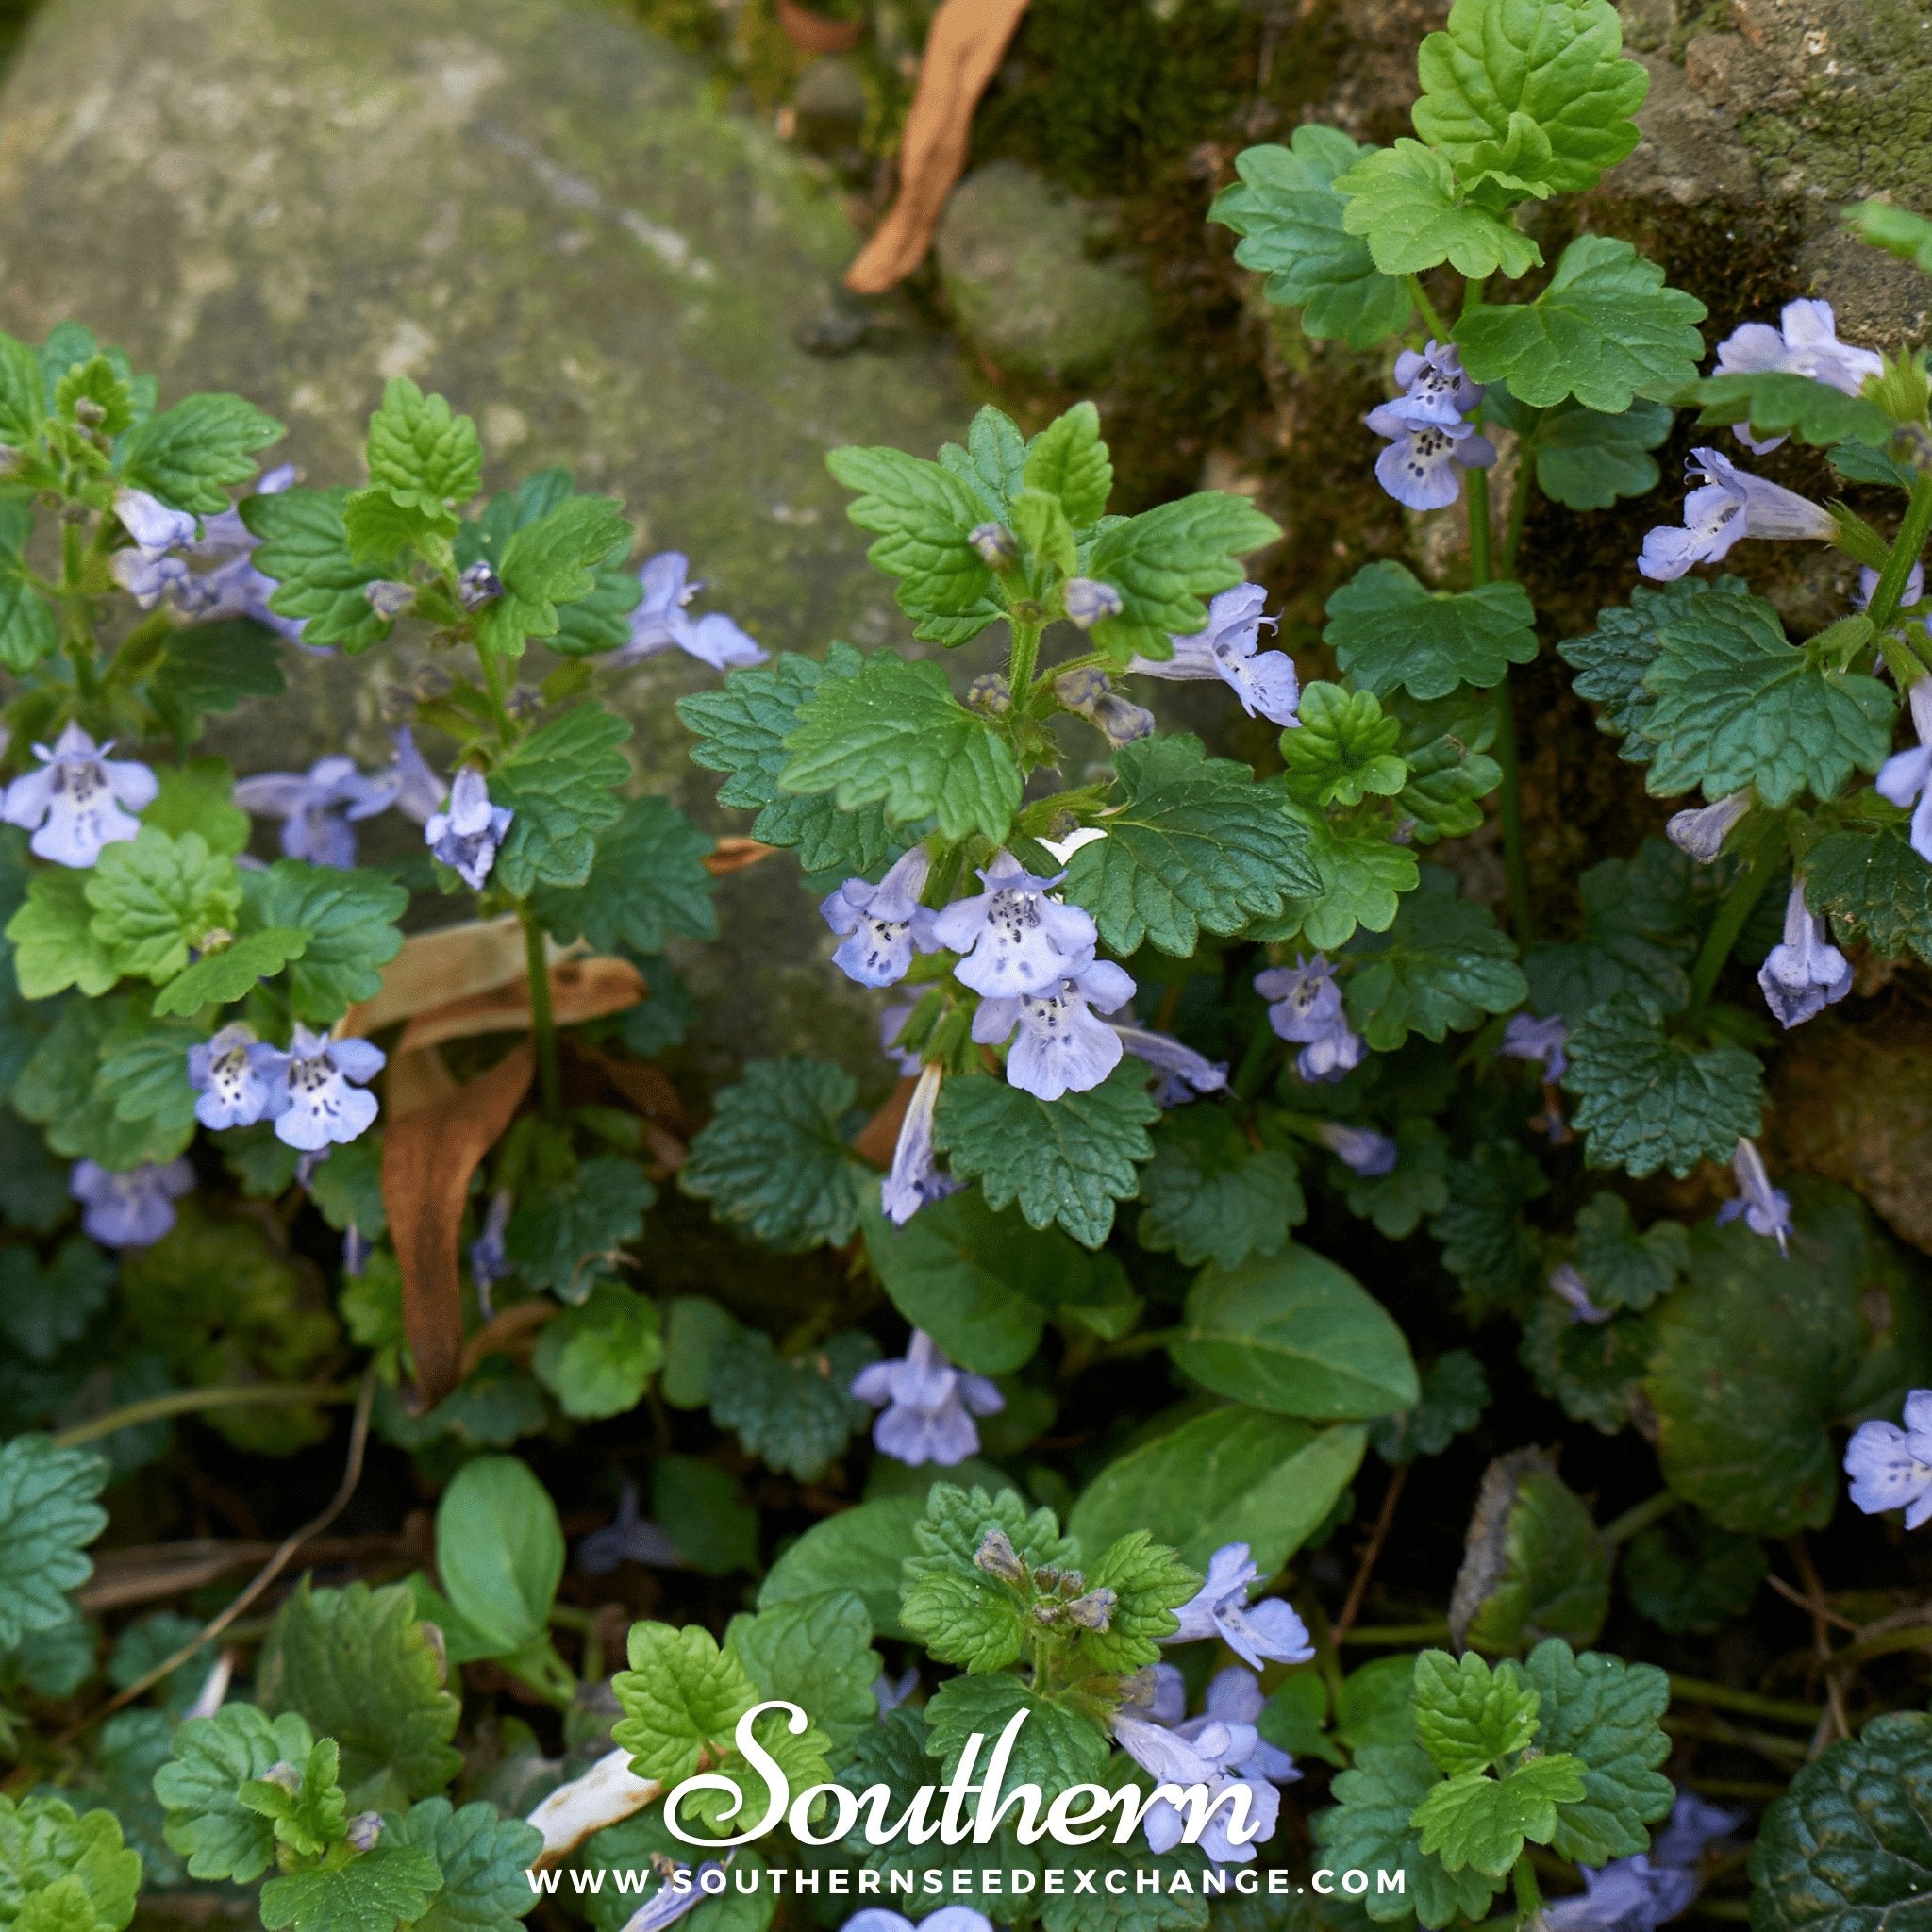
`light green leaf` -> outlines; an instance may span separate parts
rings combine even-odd
[[[185,1857],[190,1876],[251,1883],[275,1861],[275,1834],[270,1819],[242,1804],[239,1791],[278,1763],[302,1764],[308,1759],[315,1740],[304,1719],[291,1712],[274,1720],[253,1704],[231,1701],[212,1716],[189,1719],[175,1733],[173,1757],[155,1774],[154,1790],[169,1813],[164,1834],[168,1846]]]
[[[1884,447],[1890,441],[1891,425],[1878,404],[1803,375],[1780,370],[1767,370],[1709,376],[1695,384],[1693,399],[1705,404],[1698,419],[1700,425],[1748,424],[1758,437],[1794,435],[1802,442],[1827,447],[1850,441]]]
[[[424,1918],[441,1882],[438,1864],[427,1853],[386,1837],[370,1848],[341,1864],[314,1866],[268,1880],[260,1892],[259,1914],[265,1932],[279,1932],[293,1926],[300,1932],[390,1932],[401,1924],[415,1924]]]
[[[760,1698],[779,1698],[802,1704],[841,1754],[879,1718],[873,1688],[883,1668],[872,1645],[872,1624],[863,1600],[851,1587],[844,1587],[814,1596],[775,1603],[753,1615],[739,1614],[726,1629],[725,1649],[742,1663]]]
[[[1533,607],[1520,584],[1489,584],[1459,593],[1430,591],[1402,564],[1387,560],[1368,564],[1328,599],[1324,635],[1341,669],[1363,690],[1380,695],[1399,686],[1422,700],[1445,696],[1462,683],[1488,688],[1503,681],[1511,663],[1529,663],[1537,654]]]
[[[30,346],[0,331],[0,441],[18,450],[30,451],[36,447],[46,414],[45,388],[39,356]]]
[[[203,1029],[188,1022],[149,1019],[136,1009],[105,1035],[100,1044],[96,1083],[122,1121],[157,1123],[163,1130],[188,1131],[193,1122],[195,1094],[187,1078],[188,1051],[204,1038]]]
[[[1401,740],[1401,721],[1385,715],[1374,692],[1320,682],[1307,686],[1302,694],[1299,726],[1283,732],[1281,742],[1289,794],[1305,807],[1357,806],[1368,795],[1393,796],[1407,783],[1407,766],[1395,748]]]
[[[392,625],[369,605],[365,588],[382,575],[377,568],[357,564],[351,556],[344,523],[345,490],[320,491],[297,487],[281,492],[247,496],[238,508],[245,526],[260,540],[251,556],[256,567],[276,583],[269,607],[279,615],[303,620],[303,642],[338,645],[354,656],[386,636]]]
[[[579,1420],[598,1420],[630,1412],[641,1400],[649,1378],[663,1357],[657,1306],[632,1289],[616,1282],[598,1282],[581,1306],[569,1308],[544,1327],[530,1366],[539,1380],[555,1394],[565,1414]]]
[[[564,1564],[564,1542],[554,1502],[528,1466],[516,1457],[493,1456],[469,1461],[457,1473],[439,1504],[436,1519],[437,1566],[451,1603],[469,1624],[498,1646],[495,1656],[508,1656],[542,1640]]]
[[[988,518],[975,489],[941,465],[887,447],[848,447],[831,451],[825,462],[839,482],[860,492],[847,509],[854,525],[877,536],[867,556],[875,568],[899,580],[897,597],[901,609],[915,621],[915,635],[930,641],[962,643],[999,613],[992,575],[969,541],[972,530]],[[974,619],[969,628],[944,621]]]
[[[1375,1052],[1394,1050],[1413,1033],[1439,1043],[1449,1031],[1477,1026],[1485,1014],[1507,1013],[1524,1002],[1529,991],[1512,944],[1487,908],[1458,897],[1453,876],[1436,866],[1421,867],[1421,889],[1406,898],[1386,935],[1358,935],[1349,950],[1358,963],[1345,992],[1349,1017]]]
[[[0,551],[0,664],[18,677],[31,674],[38,663],[59,647],[60,634],[58,617],[43,597],[26,580],[17,557]]]
[[[227,947],[209,952],[160,990],[152,1008],[158,1017],[192,1015],[208,1003],[227,1004],[241,999],[261,980],[273,976],[304,953],[309,935],[302,928],[273,927],[244,936]]]
[[[1485,277],[1499,272],[1513,280],[1543,260],[1538,245],[1486,208],[1460,204],[1455,174],[1448,159],[1415,141],[1401,137],[1391,149],[1373,149],[1335,181],[1335,191],[1345,197],[1341,219],[1347,233],[1366,238],[1375,269],[1391,277],[1420,273],[1447,261],[1465,276]]]
[[[968,1491],[937,1482],[928,1493],[925,1512],[913,1530],[915,1552],[904,1561],[900,1623],[939,1661],[957,1664],[975,1674],[1000,1670],[1025,1652],[1032,1639],[1018,1592],[976,1566],[974,1559],[990,1532],[1001,1530],[1021,1560],[1030,1567],[1065,1567],[1078,1560],[1080,1545],[1061,1536],[1051,1509],[1030,1510],[1020,1496],[1009,1489],[991,1498],[982,1490]]]
[[[61,1798],[46,1791],[13,1797],[0,1795],[0,1910],[7,1911],[9,1932],[123,1932],[132,1920],[142,1877],[142,1857],[124,1844],[122,1823],[107,1808],[82,1808],[78,1813]]]
[[[1879,198],[1858,203],[1846,211],[1847,222],[1863,240],[1932,274],[1932,220]]]
[[[397,924],[408,904],[408,889],[372,870],[346,871],[283,859],[264,871],[244,873],[242,882],[251,924],[265,932],[305,931],[308,940],[290,966],[291,997],[295,1016],[312,1024],[329,1024],[341,1017],[351,1004],[372,998],[381,986],[381,969],[400,952],[404,938]]]
[[[628,1641],[629,1670],[614,1675],[610,1685],[625,1714],[611,1733],[614,1743],[630,1751],[634,1774],[670,1786],[691,1774],[708,1750],[713,1760],[729,1752],[736,1722],[759,1697],[756,1684],[734,1650],[721,1649],[712,1634],[696,1624],[675,1629],[661,1624],[641,1621],[631,1625]]]
[[[1094,524],[1105,512],[1114,475],[1107,445],[1101,438],[1098,413],[1092,402],[1079,402],[1051,424],[1027,445],[1022,475],[1025,489],[1041,491],[1058,498],[1069,521],[1077,530]]]
[[[0,1656],[30,1633],[53,1629],[73,1616],[70,1593],[87,1581],[93,1567],[84,1551],[107,1524],[107,1513],[94,1502],[108,1475],[108,1465],[93,1452],[57,1447],[48,1436],[25,1433],[0,1445]]]
[[[946,443],[939,451],[939,463],[975,491],[989,518],[1005,518],[1012,499],[1022,491],[1028,443],[1016,424],[995,406],[983,404],[971,425],[966,444]]]
[[[1413,849],[1391,841],[1386,832],[1376,830],[1337,835],[1323,817],[1303,811],[1301,820],[1310,835],[1310,851],[1322,874],[1323,893],[1307,901],[1291,901],[1280,921],[1262,923],[1250,936],[1266,941],[1289,941],[1301,934],[1317,950],[1333,952],[1344,945],[1359,927],[1372,932],[1386,931],[1395,919],[1403,896],[1415,891],[1422,874]]]
[[[91,999],[110,991],[122,974],[109,946],[92,930],[92,908],[86,897],[90,873],[64,867],[53,867],[31,874],[25,900],[7,924],[6,937],[14,949],[12,964],[20,993],[26,1000],[46,999],[74,986]]]
[[[597,703],[586,703],[549,721],[515,749],[491,774],[491,798],[516,814],[495,861],[494,878],[506,890],[522,897],[539,884],[575,889],[588,882],[595,858],[597,833],[621,816],[623,805],[614,789],[627,780],[630,769],[619,747],[631,736],[627,723]]]
[[[230,858],[211,852],[201,835],[192,831],[175,837],[155,827],[144,827],[135,839],[104,846],[86,884],[86,897],[93,911],[92,929],[123,973],[163,983],[186,968],[190,946],[198,946],[212,929],[232,927],[242,904],[241,879]]]
[[[940,1761],[936,1783],[951,1778],[969,1740],[976,1733],[984,1737],[978,1769],[984,1774],[986,1750],[1020,1710],[1027,1712],[996,1799],[1022,1783],[1037,1784],[1048,1801],[1074,1784],[1096,1782],[1110,1754],[1108,1736],[1093,1720],[1035,1694],[1014,1675],[1000,1674],[955,1676],[938,1690],[926,1706],[928,1756]]]
[[[1522,1854],[1525,1840],[1546,1845],[1557,1832],[1557,1804],[1582,1797],[1583,1786],[1577,1759],[1562,1754],[1531,1759],[1500,1781],[1477,1770],[1462,1774],[1433,1788],[1413,1814],[1423,1851],[1439,1855],[1451,1872],[1469,1865],[1493,1878],[1507,1876]]]
[[[1509,1664],[1494,1669],[1473,1650],[1457,1657],[1433,1648],[1416,1657],[1413,1675],[1414,1735],[1446,1776],[1485,1770],[1527,1747],[1537,1734],[1540,1693]]]
[[[1091,1563],[1085,1576],[1090,1591],[1111,1593],[1114,1601],[1106,1629],[1077,1634],[1078,1654],[1084,1667],[1124,1675],[1158,1661],[1163,1642],[1176,1634],[1180,1622],[1175,1612],[1197,1596],[1205,1584],[1203,1575],[1181,1561],[1175,1550],[1156,1541],[1145,1527],[1137,1527],[1117,1538]]]
[[[401,508],[417,510],[438,520],[467,503],[480,488],[481,448],[474,420],[467,415],[454,416],[444,397],[425,394],[407,375],[390,379],[379,408],[370,417],[367,448],[368,469],[372,483],[388,492]]]
[[[132,427],[120,447],[122,483],[148,492],[172,508],[211,516],[229,508],[228,490],[250,481],[257,473],[253,454],[282,438],[284,427],[240,395],[211,392],[194,395]]]
[[[924,1497],[895,1494],[862,1503],[819,1521],[781,1553],[759,1587],[758,1601],[760,1609],[847,1589],[857,1591],[865,1605],[874,1631],[888,1638],[906,1635],[899,1623],[901,1564],[915,1552],[914,1527],[925,1514]]]
[[[142,814],[144,824],[176,836],[192,830],[203,837],[212,853],[233,857],[247,848],[252,826],[248,813],[232,803],[235,774],[225,758],[196,758],[183,765],[159,767],[156,774],[158,782],[157,795]],[[219,626],[196,625],[175,634],[177,638],[195,639]],[[282,689],[277,673],[276,694]]]
[[[504,593],[485,608],[477,626],[480,643],[508,658],[520,656],[528,638],[546,639],[556,636],[562,623],[558,608],[589,596],[598,588],[598,569],[618,546],[627,546],[632,534],[616,502],[597,495],[570,496],[547,514],[517,529],[503,547],[497,569]]]

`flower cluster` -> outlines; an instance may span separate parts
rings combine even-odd
[[[114,577],[144,610],[165,601],[189,624],[244,618],[259,623],[291,642],[303,643],[304,622],[273,610],[268,601],[277,586],[257,567],[253,557],[258,541],[234,507],[203,520],[168,507],[145,491],[123,487],[114,496],[115,515],[134,542],[114,552],[108,562]],[[273,495],[288,491],[299,478],[294,465],[282,465],[258,478],[255,494]]]
[[[214,1130],[271,1121],[279,1141],[307,1154],[357,1140],[377,1117],[377,1100],[363,1089],[383,1066],[387,1056],[370,1042],[357,1038],[331,1039],[298,1023],[286,1051],[259,1041],[251,1027],[238,1021],[224,1027],[211,1040],[188,1050],[189,1080],[197,1094],[196,1117]]]
[[[1482,404],[1485,389],[1466,376],[1457,346],[1431,340],[1424,351],[1403,350],[1393,373],[1404,392],[1378,407],[1364,419],[1372,431],[1391,441],[1375,462],[1375,475],[1383,489],[1405,507],[1418,511],[1444,508],[1461,494],[1463,472],[1493,466],[1497,453],[1494,445],[1470,420]]]
[[[1269,1003],[1269,1019],[1274,1031],[1283,1040],[1301,1046],[1296,1070],[1306,1082],[1324,1083],[1338,1080],[1359,1065],[1367,1050],[1362,1040],[1349,1024],[1344,1013],[1342,990],[1331,962],[1319,953],[1308,960],[1298,955],[1294,966],[1267,968],[1254,977],[1255,990]]]

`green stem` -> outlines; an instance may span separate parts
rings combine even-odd
[[[1507,675],[1495,692],[1497,725],[1495,751],[1502,776],[1500,791],[1500,815],[1503,834],[1507,899],[1511,922],[1519,945],[1526,948],[1534,937],[1533,908],[1524,848],[1519,755],[1513,693]]]
[[[1783,841],[1768,836],[1721,907],[1692,971],[1689,1011],[1694,1015],[1707,1006],[1719,976],[1755,906],[1780,868],[1785,853]]]
[[[76,1447],[133,1426],[206,1409],[234,1407],[349,1403],[357,1400],[356,1387],[334,1384],[270,1383],[247,1386],[221,1386],[172,1391],[125,1405],[53,1436],[56,1447]]]
[[[1601,1541],[1607,1545],[1621,1544],[1666,1516],[1676,1507],[1679,1500],[1674,1491],[1665,1489],[1621,1513],[1600,1530]]]
[[[1918,561],[1932,527],[1932,470],[1919,471],[1911,495],[1889,558],[1868,607],[1868,615],[1881,631],[1888,625],[1899,608],[1912,566]]]
[[[1731,1710],[1740,1714],[1807,1726],[1815,1725],[1823,1714],[1823,1707],[1795,1702],[1774,1699],[1716,1683],[1672,1673],[1670,1680],[1674,1702]]]
[[[1448,341],[1450,334],[1423,287],[1419,277],[1411,274],[1403,278],[1406,287],[1430,335],[1439,341]]]
[[[1519,1924],[1527,1924],[1540,1912],[1542,1903],[1539,1886],[1527,1851],[1520,1855],[1512,1871],[1513,1890],[1519,1911]]]
[[[1514,489],[1502,548],[1498,575],[1505,580],[1513,579],[1527,511],[1535,487],[1534,444],[1537,424],[1533,421],[1522,437]],[[1541,412],[1534,412],[1540,421]]]
[[[1024,704],[1029,695],[1042,626],[1015,620],[1011,622],[1011,642],[1008,673],[1008,688],[1015,703]]]
[[[542,929],[534,913],[526,907],[519,906],[518,914],[525,935],[532,1030],[537,1047],[540,1085],[544,1116],[553,1125],[560,1123],[562,1113],[554,1009]]]

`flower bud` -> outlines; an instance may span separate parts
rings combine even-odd
[[[1081,1628],[1096,1633],[1104,1633],[1109,1628],[1112,1612],[1117,1603],[1116,1591],[1103,1586],[1084,1594],[1066,1605],[1066,1612],[1071,1621]]]
[[[384,618],[392,619],[408,609],[414,601],[415,591],[411,585],[396,581],[379,579],[366,584],[364,593],[372,608]]]
[[[0,443],[0,477],[11,475],[21,467],[22,454],[17,448]]]
[[[347,1822],[345,1836],[350,1848],[358,1853],[367,1852],[375,1846],[384,1828],[383,1821],[379,1813],[373,1809],[353,1815]]]
[[[974,1563],[982,1572],[1007,1583],[1017,1585],[1025,1582],[1026,1572],[1009,1540],[1002,1530],[995,1528],[987,1532],[974,1557]]]
[[[1713,862],[1719,858],[1730,830],[1751,810],[1753,792],[1749,787],[1708,805],[1683,810],[1672,816],[1665,827],[1671,842],[1702,865]]]
[[[278,1760],[262,1773],[260,1782],[274,1786],[292,1796],[301,1789],[302,1774],[292,1764],[285,1760]]]
[[[98,429],[105,421],[107,414],[105,407],[96,399],[82,395],[75,402],[75,418],[81,426],[90,429]]]
[[[989,568],[997,572],[1006,569],[1018,559],[1018,546],[1011,533],[998,523],[987,522],[976,526],[970,532],[968,540]]]
[[[1120,615],[1124,608],[1121,592],[1108,584],[1082,577],[1068,578],[1062,589],[1063,608],[1068,619],[1082,630],[1087,629],[1101,619]]]
[[[1089,714],[1096,703],[1107,694],[1108,688],[1107,675],[1096,667],[1090,666],[1067,672],[1055,679],[1055,695],[1069,708],[1083,714]]]
[[[488,562],[479,560],[463,571],[458,579],[458,598],[465,608],[473,610],[502,595],[503,586],[498,575]]]
[[[1012,704],[1010,686],[1003,674],[986,673],[975,677],[969,687],[966,701],[969,708],[989,716],[999,717],[1010,711]]]
[[[1108,691],[1096,700],[1089,715],[1112,744],[1118,747],[1132,743],[1152,735],[1156,727],[1156,721],[1152,712],[1116,692]]]

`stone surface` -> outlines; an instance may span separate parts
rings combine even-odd
[[[0,325],[33,338],[72,314],[159,375],[164,399],[204,387],[244,392],[289,424],[287,452],[316,483],[360,480],[356,448],[386,377],[405,373],[476,415],[491,489],[553,461],[625,499],[649,550],[684,548],[715,602],[778,649],[905,635],[884,579],[870,572],[822,456],[839,442],[895,442],[926,453],[971,416],[950,344],[905,326],[841,359],[807,355],[796,337],[820,315],[857,242],[834,201],[763,128],[719,109],[707,73],[612,10],[567,0],[48,0],[0,97]],[[812,1043],[876,1063],[867,1009],[838,992],[824,930],[783,859],[725,881],[726,937],[702,976],[742,989],[716,1037],[744,1055]],[[304,762],[347,735],[375,756],[380,690],[415,668],[408,643],[357,661],[294,658],[290,698],[226,731],[221,746],[247,769]],[[689,769],[672,699],[716,675],[674,656],[610,678],[610,697],[638,721],[633,751],[645,783],[707,816],[715,780]]]
[[[991,161],[963,180],[950,197],[936,237],[936,254],[943,285],[958,320],[976,348],[996,365],[1012,373],[1074,378],[1097,373],[1146,339],[1152,326],[1150,304],[1141,273],[1131,261],[1089,259],[1088,241],[1095,217],[1033,170],[1014,160]]]

